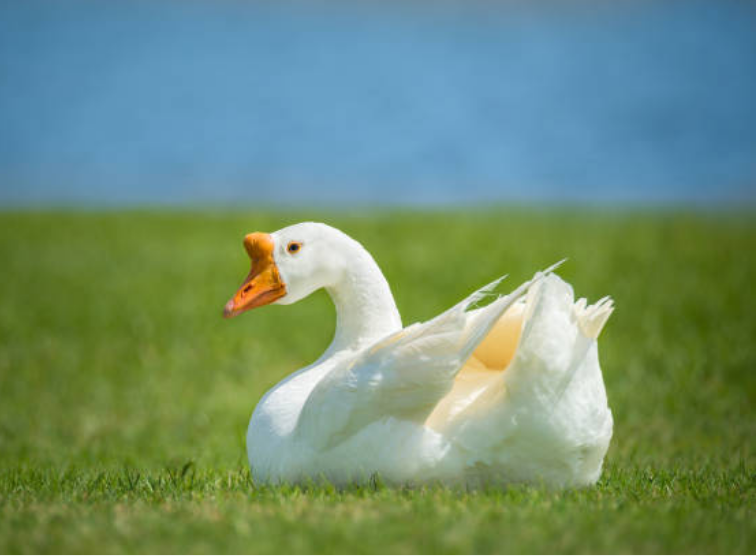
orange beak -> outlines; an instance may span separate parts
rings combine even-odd
[[[225,306],[224,311],[224,318],[230,318],[251,309],[272,303],[286,294],[286,287],[281,278],[273,257],[274,242],[271,236],[265,233],[256,232],[245,236],[244,243],[245,248],[251,260],[251,269],[243,284]]]

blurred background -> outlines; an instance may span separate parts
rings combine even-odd
[[[756,466],[756,2],[744,0],[319,1],[165,0],[0,0],[0,553],[696,553],[755,553]],[[321,492],[309,498],[294,491],[251,488],[245,442],[250,413],[266,390],[320,356],[333,335],[334,307],[324,290],[292,306],[264,308],[228,322],[221,311],[250,268],[240,240],[253,230],[272,231],[304,219],[326,221],[362,242],[386,275],[405,324],[429,320],[501,274],[510,273],[499,291],[508,292],[540,269],[568,257],[558,272],[591,302],[611,294],[618,309],[600,338],[601,364],[616,428],[601,481],[592,491],[542,494],[515,490],[454,496]]]
[[[499,203],[659,204],[714,205],[753,204],[756,197],[756,3],[736,0],[516,2],[330,2],[154,1],[118,2],[0,1],[0,206],[204,204],[269,206],[432,205]]]

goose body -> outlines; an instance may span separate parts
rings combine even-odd
[[[317,361],[284,379],[263,397],[253,412],[247,434],[247,451],[253,477],[260,482],[299,482],[322,478],[338,484],[364,480],[377,473],[388,483],[504,484],[514,482],[542,483],[556,487],[591,485],[598,479],[613,427],[598,359],[597,337],[613,309],[608,297],[589,307],[583,298],[576,302],[571,287],[548,269],[504,296],[494,297],[489,284],[432,320],[403,327],[389,287],[373,258],[359,243],[331,226],[304,222],[270,234],[254,233],[245,237],[245,246],[252,260],[252,271],[224,311],[228,317],[268,303],[290,304],[324,287],[336,305],[337,323],[334,341]],[[484,307],[479,302],[496,297]]]

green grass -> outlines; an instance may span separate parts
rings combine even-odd
[[[431,213],[392,212],[370,213],[198,212],[0,213],[0,552],[756,552],[754,509],[756,478],[756,224],[752,214],[522,210]],[[272,230],[303,219],[323,219],[358,238],[371,251],[389,279],[406,323],[430,318],[481,285],[508,271],[511,288],[555,260],[570,257],[559,273],[591,300],[611,293],[618,307],[600,339],[600,352],[616,429],[602,478],[595,488],[555,493],[535,486],[468,492],[440,488],[390,489],[378,482],[339,490],[322,486],[273,488],[253,484],[247,471],[244,438],[250,413],[261,395],[283,377],[319,356],[333,331],[333,309],[323,292],[290,307],[268,307],[225,322],[221,309],[249,269],[240,241],[247,231]]]

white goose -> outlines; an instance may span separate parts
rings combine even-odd
[[[332,343],[316,362],[287,377],[263,397],[254,410],[247,433],[248,457],[254,479],[261,482],[298,482],[321,478],[340,484],[363,480],[376,473],[389,483],[503,484],[513,482],[534,482],[559,487],[590,485],[598,480],[613,427],[598,359],[596,339],[613,309],[608,297],[589,307],[583,298],[575,303],[571,287],[548,270],[484,307],[475,308],[497,282],[478,291],[434,319],[404,328],[387,282],[370,254],[357,242],[335,228],[319,223],[300,223],[272,233],[249,233],[243,242],[253,264],[247,279],[224,309],[226,318],[266,304],[291,304],[324,287],[337,307],[337,327]]]

